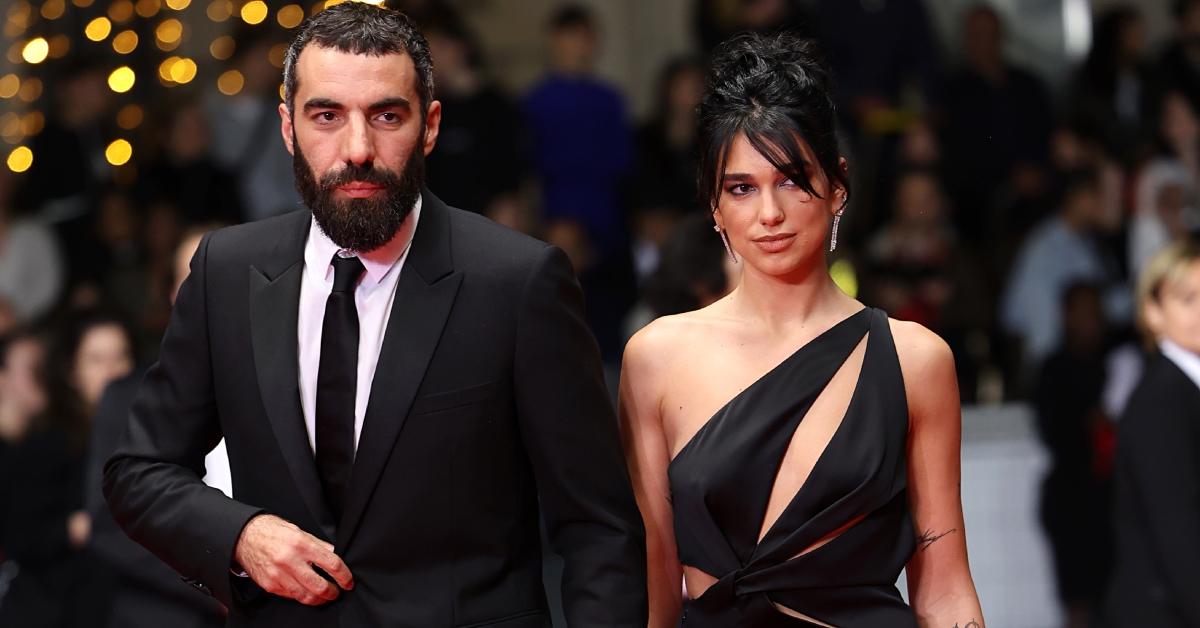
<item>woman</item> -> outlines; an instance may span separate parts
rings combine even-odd
[[[1138,284],[1140,326],[1159,351],[1148,363],[1119,423],[1115,472],[1115,527],[1117,560],[1106,606],[1110,626],[1200,627],[1200,575],[1195,566],[1200,563],[1200,344],[1200,243],[1186,242],[1170,246],[1151,259]]]
[[[834,107],[827,72],[809,44],[788,35],[747,35],[728,42],[716,53],[701,111],[701,192],[707,197],[717,229],[743,270],[733,293],[698,311],[659,319],[638,333],[627,346],[621,388],[622,431],[636,494],[646,524],[652,626],[674,626],[683,612],[686,627],[877,626],[981,626],[983,620],[968,568],[959,493],[960,416],[953,361],[947,346],[921,326],[893,321],[840,292],[827,275],[824,235],[836,227],[850,192],[846,164],[836,149]],[[909,577],[910,609],[892,584],[905,566]]]

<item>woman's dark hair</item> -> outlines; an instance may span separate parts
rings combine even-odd
[[[425,113],[434,97],[434,83],[431,57],[427,41],[410,18],[398,11],[359,2],[345,2],[324,10],[305,20],[286,53],[283,67],[285,101],[290,112],[294,107],[294,96],[298,88],[296,65],[301,53],[311,42],[319,46],[357,55],[380,56],[405,52],[412,60],[416,71],[416,90],[419,96],[421,111]]]
[[[91,420],[85,402],[72,381],[79,351],[87,334],[98,327],[117,326],[127,338],[131,355],[136,360],[137,355],[136,338],[132,328],[124,318],[107,310],[95,309],[71,314],[62,322],[53,341],[47,364],[50,398],[50,416],[71,434],[73,445],[80,447],[86,446]]]
[[[743,34],[726,41],[714,51],[706,84],[706,92],[699,108],[700,139],[699,188],[701,199],[711,210],[717,208],[729,149],[738,133],[744,133],[750,144],[776,168],[807,192],[821,199],[814,186],[815,167],[820,169],[831,184],[844,189],[848,197],[851,186],[846,172],[839,164],[840,155],[836,131],[836,110],[830,73],[815,43],[784,32],[771,35]],[[817,164],[808,164],[802,148],[806,143],[817,159]]]

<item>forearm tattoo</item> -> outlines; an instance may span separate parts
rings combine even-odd
[[[927,530],[920,535],[917,540],[920,549],[922,550],[926,549],[935,542],[943,537],[955,532],[956,532],[956,529],[951,529],[936,535],[932,530]]]
[[[981,628],[981,625],[973,619],[968,622],[960,627],[960,624],[956,622],[953,628]]]

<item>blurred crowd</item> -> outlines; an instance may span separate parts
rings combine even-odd
[[[652,318],[702,307],[726,294],[738,279],[696,191],[696,107],[704,88],[706,54],[739,30],[793,30],[820,41],[835,71],[845,153],[850,163],[853,196],[833,260],[839,285],[865,302],[934,329],[954,348],[964,403],[1029,399],[1053,458],[1042,515],[1054,549],[1060,593],[1075,622],[1084,622],[1101,594],[1109,562],[1107,519],[1114,428],[1143,363],[1131,287],[1147,259],[1200,227],[1200,0],[1176,1],[1174,35],[1152,48],[1137,4],[1119,5],[1093,17],[1092,47],[1065,84],[1053,85],[1005,56],[1009,27],[1000,13],[983,3],[963,11],[955,48],[940,45],[922,1],[696,0],[694,15],[696,50],[662,66],[649,117],[635,121],[622,91],[599,76],[595,66],[606,36],[596,16],[583,6],[561,6],[544,19],[546,72],[525,94],[504,91],[478,37],[453,2],[398,0],[389,3],[415,17],[430,41],[444,117],[437,148],[428,159],[428,187],[445,201],[553,242],[568,252],[586,292],[588,316],[607,364],[615,371],[625,339]],[[0,560],[0,594],[28,587],[46,625],[94,625],[112,603],[94,574],[120,572],[96,541],[104,514],[96,478],[106,448],[93,424],[110,382],[131,380],[151,360],[170,315],[172,293],[201,232],[297,209],[291,159],[278,135],[279,73],[273,39],[256,30],[238,34],[236,51],[224,63],[244,81],[235,94],[181,89],[168,101],[121,107],[106,83],[107,66],[83,56],[64,62],[47,91],[52,106],[32,143],[34,166],[20,175],[0,168]],[[144,141],[133,165],[114,168],[104,158],[108,127],[131,123]]]

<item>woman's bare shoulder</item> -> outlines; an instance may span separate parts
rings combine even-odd
[[[635,333],[628,342],[625,349],[625,360],[627,364],[633,363],[642,366],[666,366],[703,346],[724,323],[720,316],[709,308],[694,311],[659,317]]]
[[[953,354],[948,344],[933,331],[918,323],[893,319],[889,319],[891,329],[909,400],[910,411],[916,409],[918,414],[925,414],[919,411],[932,405],[939,406],[945,401],[951,399],[957,402],[957,380]]]

